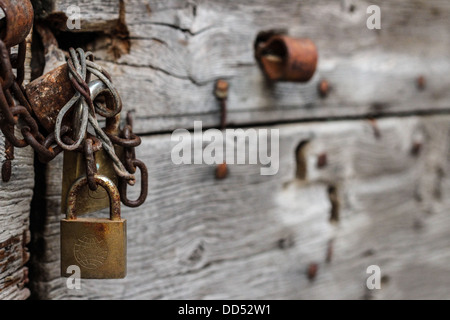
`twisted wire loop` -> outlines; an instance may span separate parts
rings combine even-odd
[[[132,123],[131,112],[127,116],[127,123],[121,131],[117,120],[122,108],[122,103],[119,95],[112,83],[110,75],[100,66],[95,63],[91,52],[85,52],[81,49],[70,49],[70,57],[67,62],[71,84],[75,90],[75,94],[60,111],[56,120],[55,130],[46,136],[42,134],[34,113],[27,98],[22,84],[24,80],[24,66],[26,46],[25,42],[18,44],[18,54],[12,54],[10,49],[0,38],[0,128],[5,137],[5,158],[1,169],[2,179],[5,183],[10,180],[12,169],[11,161],[14,160],[14,148],[32,147],[36,153],[39,160],[44,163],[51,161],[64,150],[82,152],[86,160],[86,172],[89,188],[93,190],[97,189],[95,153],[103,148],[112,160],[114,169],[119,179],[119,187],[122,202],[127,206],[136,207],[140,205],[146,200],[148,189],[148,172],[144,163],[136,158],[135,149],[141,142],[140,138],[132,132]],[[127,195],[127,185],[135,185],[135,173],[138,167],[141,173],[141,190],[139,198],[135,200],[128,200]],[[119,131],[117,135],[109,128],[102,129],[97,120],[96,114],[106,118],[107,122],[113,123],[113,127]],[[92,92],[89,85],[91,74],[97,77],[102,84],[100,92]],[[107,90],[110,99],[104,105],[95,99],[102,90]],[[124,148],[124,162],[115,153],[115,145]],[[64,118],[70,114],[73,120],[72,126],[63,123]],[[94,129],[94,135],[88,133],[88,123]],[[15,132],[17,127],[22,135],[21,139],[15,136]]]
[[[55,135],[56,143],[64,150],[72,151],[80,148],[85,141],[88,125],[89,123],[94,130],[96,136],[101,142],[103,148],[113,162],[113,166],[117,176],[126,180],[128,184],[134,185],[135,181],[135,176],[127,170],[115,152],[114,146],[109,137],[100,126],[97,120],[96,114],[108,118],[114,117],[122,110],[122,103],[119,95],[112,83],[109,74],[100,66],[93,62],[93,56],[91,52],[84,52],[80,47],[76,50],[70,47],[70,57],[68,60],[69,78],[75,91],[74,95],[60,111],[57,117],[55,127]],[[91,94],[88,83],[91,74],[95,75],[106,87],[112,98],[112,108],[103,107],[100,103],[94,102],[95,98]],[[68,144],[64,142],[61,130],[65,116],[72,111],[73,121],[73,144]],[[88,151],[90,149],[86,147],[82,150],[85,154],[86,162],[92,164],[94,161]],[[89,187],[94,189],[95,180],[92,173],[90,176]]]

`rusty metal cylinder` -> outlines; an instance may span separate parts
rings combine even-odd
[[[6,24],[1,30],[0,37],[7,47],[12,47],[24,41],[29,33],[33,24],[34,13],[30,0],[0,0],[0,7],[3,11],[5,15],[4,22]]]
[[[312,40],[306,38],[302,39],[292,38],[285,35],[274,35],[264,42],[259,44],[256,50],[255,55],[264,73],[269,80],[274,81],[306,82],[310,80],[314,74],[316,69],[318,58],[317,48]]]
[[[69,77],[67,64],[64,64],[31,82],[25,88],[26,95],[35,115],[40,123],[47,132],[52,132],[54,128],[59,112],[66,103],[74,96],[75,92]]]
[[[60,111],[74,96],[76,92],[69,77],[68,64],[63,64],[33,81],[25,86],[25,92],[31,107],[37,119],[47,132],[53,132],[55,128],[56,120]],[[116,103],[111,93],[103,82],[99,80],[94,80],[89,83],[90,94],[93,100],[102,97],[103,101],[95,101],[106,104],[106,109],[112,110],[116,109]],[[121,114],[117,114],[115,118],[107,119],[106,133],[117,134]],[[73,122],[74,110],[71,110],[63,121],[63,125],[67,125],[74,129]]]

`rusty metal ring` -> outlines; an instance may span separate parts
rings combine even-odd
[[[127,148],[133,148],[139,146],[141,143],[141,138],[135,134],[133,133],[131,134],[129,139],[116,136],[117,135],[107,133],[107,134],[111,141],[112,142],[117,145]]]
[[[18,105],[11,108],[10,107],[11,112],[15,117],[20,116],[21,119],[29,126],[30,130],[33,135],[38,135],[39,133],[39,128],[36,121],[34,119],[25,107],[23,106]]]
[[[147,197],[148,191],[148,171],[146,165],[141,161],[137,159],[132,160],[134,166],[140,169],[141,173],[141,189],[139,197],[135,200],[128,199],[127,194],[127,181],[124,179],[119,179],[119,187],[120,197],[122,202],[125,206],[133,208],[138,207],[144,203]]]
[[[101,140],[95,136],[88,133],[88,139],[91,139],[93,143],[92,144],[92,148],[93,152],[97,152],[101,150],[102,150],[102,145],[103,147]]]
[[[125,158],[124,164],[127,170],[132,173],[134,174],[136,172],[136,168],[133,162],[136,158],[135,152],[135,148],[133,147],[131,148],[125,148],[124,153],[124,160]],[[125,126],[122,131],[122,136],[126,139],[130,139],[132,135],[132,127],[129,125],[125,125]]]
[[[16,123],[18,122],[18,115],[24,120],[27,125],[28,130],[34,135],[36,135],[39,133],[37,124],[31,116],[27,111],[25,107],[21,106],[16,106],[9,109],[9,110],[13,116]],[[6,124],[2,124],[1,129],[5,136],[5,138],[9,140],[13,146],[20,148],[26,147],[28,144],[26,139],[19,139],[15,136],[14,129],[14,125]]]
[[[51,157],[47,156],[50,154],[42,154],[38,153],[38,157],[40,162],[45,163],[49,162],[54,159],[57,155],[61,153],[63,150],[60,146],[56,144],[56,140],[54,132],[53,132],[47,136],[44,140],[42,144],[44,148],[48,150],[52,153]],[[71,129],[67,126],[63,126],[61,130],[61,134],[63,135],[69,132],[70,130]]]
[[[20,139],[16,138],[14,131],[14,125],[4,124],[2,125],[1,126],[1,131],[2,131],[4,135],[6,140],[7,140],[15,147],[22,148],[28,146],[28,143],[24,140],[26,139]]]
[[[24,140],[38,153],[41,158],[45,159],[49,158],[53,158],[56,156],[54,150],[45,148],[41,143],[40,144],[29,130],[29,127],[24,126],[21,130],[22,135],[24,136]]]
[[[0,0],[0,8],[5,12],[6,25],[5,29],[0,33],[0,37],[7,47],[12,47],[24,41],[29,33],[33,24],[34,15],[33,8],[29,0]]]
[[[43,145],[45,148],[49,148],[50,146],[56,144],[57,146],[56,142],[55,133],[53,132],[49,134],[45,140],[44,139]],[[70,131],[70,127],[66,125],[64,125],[61,130],[61,134],[64,135]],[[57,147],[59,147],[58,145]]]
[[[63,125],[61,129],[61,136],[62,141],[66,144],[71,145],[75,143],[73,139],[67,135],[66,134],[72,129],[65,131],[65,128],[70,128],[66,125]],[[96,137],[89,134],[88,133],[88,138],[92,140],[93,141],[93,145],[92,147],[94,152],[100,151],[103,147],[101,140]],[[81,145],[77,148],[72,151],[83,152],[83,145]],[[56,142],[56,138],[53,132],[52,135]]]

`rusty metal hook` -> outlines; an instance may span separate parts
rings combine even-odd
[[[123,179],[119,179],[119,185],[120,197],[122,202],[125,206],[133,208],[138,207],[144,203],[146,199],[148,191],[148,171],[146,165],[141,161],[137,159],[131,160],[132,164],[135,168],[139,168],[141,172],[141,188],[139,197],[135,200],[128,199],[127,194],[127,181]]]

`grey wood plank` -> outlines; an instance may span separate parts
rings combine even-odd
[[[82,14],[82,32],[102,30],[111,37],[102,37],[88,45],[111,73],[123,98],[125,110],[136,110],[136,130],[141,133],[164,132],[183,127],[192,128],[194,119],[203,121],[205,126],[219,126],[219,107],[212,93],[215,80],[223,78],[230,82],[229,107],[229,123],[233,125],[247,125],[311,119],[355,117],[448,110],[450,65],[448,57],[450,46],[450,4],[445,0],[419,1],[306,1],[247,1],[243,3],[231,3],[227,1],[125,1],[122,11],[118,1],[90,1],[54,0],[53,14],[64,12],[70,4],[79,4]],[[259,31],[285,27],[293,37],[311,37],[319,48],[319,63],[316,75],[308,84],[279,83],[271,85],[266,82],[253,57],[253,43]],[[114,29],[121,12],[125,15],[126,26],[129,32],[130,51],[118,58],[111,48],[120,47],[120,40],[114,37]],[[367,7],[372,4],[380,5],[382,12],[382,30],[370,30],[366,28]],[[324,78],[328,79],[333,89],[327,99],[321,99],[317,92],[317,84]],[[426,78],[426,90],[417,90],[416,79],[420,74]]]
[[[128,277],[123,280],[83,280],[81,290],[68,290],[59,274],[59,240],[61,159],[56,160],[47,170],[47,215],[40,235],[45,243],[39,265],[42,271],[40,277],[33,279],[32,288],[44,299],[201,299],[222,298],[287,299],[448,298],[448,277],[450,257],[447,248],[450,181],[448,177],[449,130],[450,116],[387,118],[377,122],[378,138],[374,133],[373,124],[367,121],[343,121],[275,126],[280,129],[280,170],[276,176],[260,176],[260,165],[230,165],[230,176],[221,182],[214,179],[214,165],[173,165],[170,154],[173,145],[168,134],[145,137],[137,155],[148,165],[150,180],[148,200],[142,207],[135,209],[123,208],[123,215],[128,221]],[[367,277],[366,270],[369,265],[379,265],[384,276],[381,290],[370,292],[364,289]],[[310,141],[303,151],[306,170],[305,180],[296,178],[296,149],[302,141]],[[339,206],[337,222],[329,221],[333,203],[329,194],[330,185],[335,188]],[[307,278],[306,271],[311,262],[319,266],[317,277],[312,281]],[[327,166],[317,167],[317,157],[327,152]],[[332,260],[325,262],[330,241],[334,244]],[[419,141],[422,145],[422,151],[412,154],[411,149]],[[130,190],[130,197],[137,196],[137,190]]]

